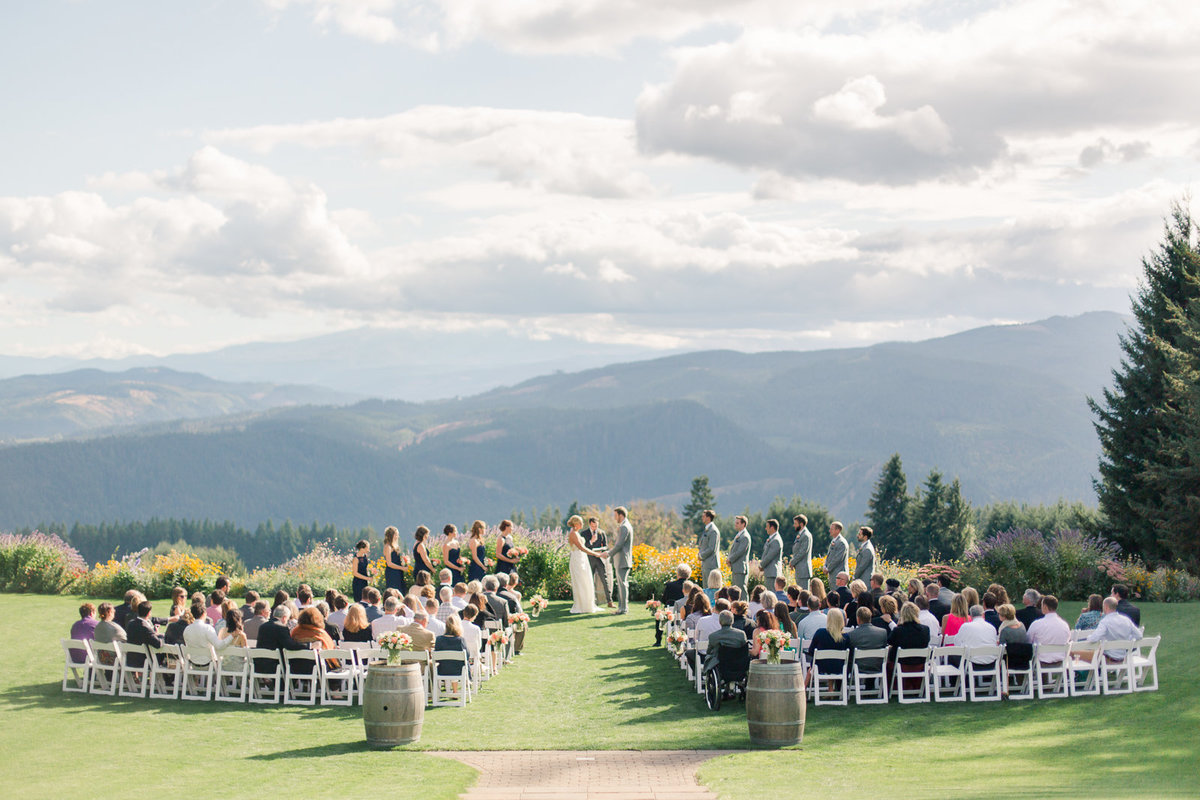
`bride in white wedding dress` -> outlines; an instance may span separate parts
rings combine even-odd
[[[569,568],[573,600],[574,601],[569,613],[596,613],[600,610],[595,601],[595,588],[594,579],[588,556],[604,557],[606,554],[591,550],[586,547],[580,534],[583,523],[581,516],[575,515],[568,520],[569,531],[567,537],[570,550]]]

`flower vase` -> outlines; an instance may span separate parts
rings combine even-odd
[[[781,652],[779,648],[768,648],[767,661],[768,664],[781,664]]]
[[[398,666],[402,664],[401,657],[402,659],[402,651],[398,650],[387,650],[387,666]]]

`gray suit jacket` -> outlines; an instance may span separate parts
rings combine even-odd
[[[733,574],[745,575],[748,571],[748,562],[751,540],[748,530],[743,530],[735,535],[732,541],[728,557],[729,566]]]
[[[836,538],[832,538],[830,544],[825,561],[825,569],[830,583],[832,584],[838,573],[847,570],[848,562],[848,542],[840,533]]]
[[[762,556],[760,560],[760,566],[766,579],[772,581],[779,575],[782,563],[782,541],[780,535],[776,532],[767,538]],[[773,583],[767,587],[774,590]]]
[[[856,558],[856,567],[854,572],[853,579],[861,580],[869,586],[871,576],[875,569],[875,551],[871,540],[866,540],[859,549]]]
[[[723,627],[710,635],[704,663],[705,670],[709,669],[716,663],[720,646],[747,646],[747,638],[743,630],[731,627]]]
[[[812,533],[806,527],[797,532],[792,551],[790,565],[796,572],[797,580],[810,580],[813,576],[811,562],[812,540]],[[800,588],[807,588],[805,585]]]
[[[720,534],[716,524],[710,522],[701,533],[699,539],[699,556],[701,560],[701,579],[707,587],[707,578],[710,571],[719,567]]]
[[[611,558],[614,570],[629,570],[632,566],[632,543],[633,533],[631,525],[627,519],[618,526],[613,542],[610,546]]]

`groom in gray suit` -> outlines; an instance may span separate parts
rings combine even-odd
[[[629,579],[632,563],[632,544],[633,530],[627,519],[627,510],[624,506],[614,509],[615,517],[619,525],[609,551],[602,556],[612,558],[614,573],[614,588],[618,602],[618,609],[614,614],[626,614],[628,609]]]
[[[705,510],[702,515],[705,525],[699,536],[698,543],[699,556],[701,560],[701,578],[704,587],[708,587],[708,574],[715,569],[719,570],[720,532],[715,523],[715,513],[711,510]]]
[[[747,580],[749,553],[751,544],[751,538],[747,528],[747,518],[740,515],[735,518],[735,535],[731,543],[728,560],[732,575],[732,585],[740,588],[743,597],[747,596]]]
[[[768,534],[760,562],[760,567],[764,576],[764,580],[768,590],[773,591],[775,578],[782,572],[782,540],[778,530],[778,521],[774,519],[768,519],[766,525]]]

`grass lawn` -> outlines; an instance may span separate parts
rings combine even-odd
[[[0,624],[7,644],[0,652],[0,747],[5,756],[0,778],[8,796],[110,796],[136,785],[143,792],[205,788],[230,797],[262,796],[267,787],[289,789],[313,797],[358,795],[389,783],[427,798],[452,798],[475,781],[472,769],[419,750],[472,749],[748,749],[744,709],[735,702],[713,715],[653,642],[653,626],[646,615],[573,617],[557,602],[529,630],[525,654],[488,684],[470,707],[427,709],[422,742],[406,751],[376,752],[365,749],[360,708],[276,707],[99,697],[61,693],[62,654],[59,642],[76,616],[77,598],[0,595]],[[1146,797],[1200,795],[1200,700],[1187,681],[1200,654],[1200,604],[1147,607],[1142,611],[1149,632],[1174,632],[1159,652],[1161,689],[1157,693],[1044,702],[810,709],[804,746],[783,752],[748,752],[722,757],[701,769],[702,781],[729,799],[779,795],[779,787],[923,790],[956,797],[1035,796]]]

